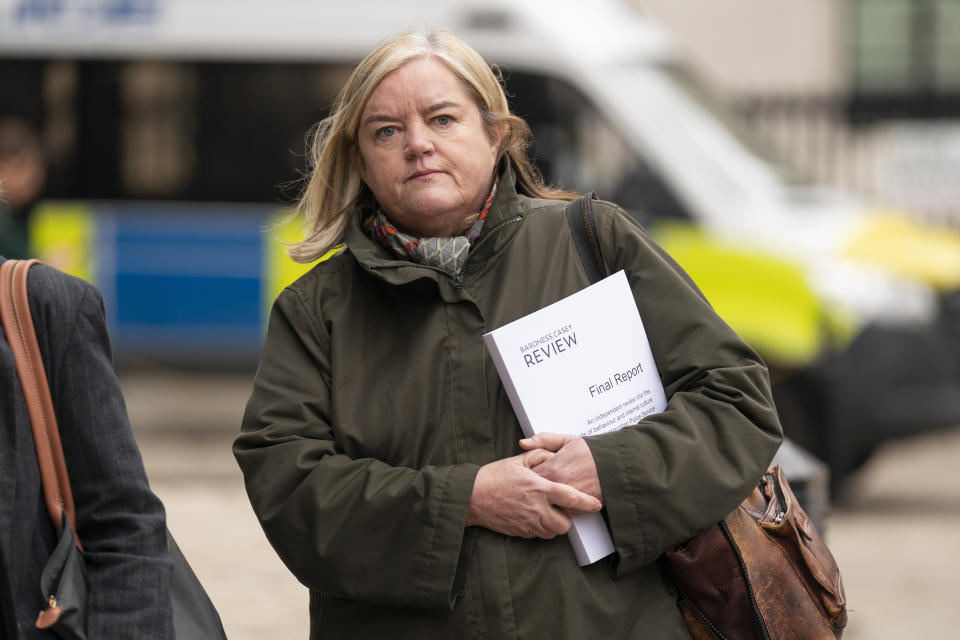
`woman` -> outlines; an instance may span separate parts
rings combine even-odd
[[[626,269],[670,401],[666,411],[620,431],[586,439],[546,434],[520,442],[521,430],[480,336],[589,285],[563,214],[571,195],[540,184],[525,153],[530,131],[509,109],[498,79],[474,50],[448,32],[404,34],[383,43],[356,68],[316,138],[312,175],[301,202],[311,233],[290,251],[297,260],[313,261],[339,243],[345,245],[280,294],[274,306],[256,381],[234,449],[253,505],[268,537],[287,566],[310,589],[311,637],[484,638],[688,638],[671,589],[655,562],[659,555],[720,519],[748,493],[772,457],[781,435],[762,361],[715,315],[689,279],[622,210],[610,203],[596,204],[601,240],[612,270]],[[608,560],[580,568],[565,536],[571,513],[595,511],[603,505],[617,552]]]
[[[174,637],[164,507],[148,486],[140,454],[130,428],[121,391],[113,368],[102,299],[93,285],[43,265],[31,267],[28,278],[30,308],[51,393],[76,508],[76,530],[84,547],[88,581],[87,638],[101,640],[129,638],[166,640]],[[0,330],[0,427],[4,444],[0,448],[0,635],[0,640],[55,639],[53,632],[35,628],[38,613],[48,605],[41,590],[41,573],[57,542],[57,532],[46,508],[27,408],[15,368],[15,360],[4,332]]]

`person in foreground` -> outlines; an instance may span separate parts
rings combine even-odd
[[[91,284],[41,264],[31,268],[27,279],[31,312],[52,397],[75,503],[77,533],[84,548],[88,578],[87,637],[93,640],[174,638],[164,507],[149,488],[142,461],[129,424],[119,384],[114,372],[101,295]],[[57,532],[46,508],[30,422],[11,350],[4,332],[0,330],[0,426],[3,443],[0,455],[0,640],[54,639],[54,633],[33,626],[41,609],[47,608],[39,577],[57,542]]]
[[[273,306],[262,357],[234,450],[254,510],[278,555],[310,592],[311,638],[689,638],[675,603],[676,594],[656,562],[660,555],[719,520],[745,497],[763,473],[782,437],[762,360],[711,310],[693,283],[626,213],[612,203],[595,204],[603,249],[612,271],[626,270],[670,402],[665,411],[617,432],[583,438],[545,433],[525,441],[481,335],[589,285],[563,213],[573,194],[543,186],[525,153],[530,129],[510,111],[498,78],[474,50],[449,32],[406,33],[384,42],[358,65],[316,136],[312,173],[301,200],[310,233],[290,253],[306,263],[342,247],[281,293]],[[612,557],[581,568],[565,535],[571,514],[604,509],[616,550]]]

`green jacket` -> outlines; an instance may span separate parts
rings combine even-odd
[[[579,568],[567,538],[525,540],[464,525],[473,482],[480,465],[520,453],[521,430],[482,339],[482,334],[577,291],[589,284],[564,217],[565,203],[518,196],[509,170],[501,183],[483,234],[472,249],[462,279],[395,258],[360,229],[361,211],[350,222],[344,251],[320,264],[280,294],[273,309],[255,385],[234,450],[244,474],[250,500],[272,545],[296,577],[310,588],[311,638],[570,638],[688,638],[672,592],[655,561],[661,553],[720,519],[751,490],[774,454],[782,436],[763,362],[712,310],[691,281],[627,214],[610,203],[596,203],[599,231],[612,270],[626,269],[669,400],[667,410],[621,431],[588,438],[599,472],[616,554],[589,567]]]

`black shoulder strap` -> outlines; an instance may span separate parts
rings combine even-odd
[[[569,203],[566,212],[566,218],[581,260],[591,283],[595,283],[609,275],[610,271],[604,259],[591,201],[598,198],[592,191]]]

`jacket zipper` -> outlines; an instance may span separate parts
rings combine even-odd
[[[522,221],[522,216],[514,216],[512,218],[502,221],[492,228],[488,232],[475,246],[471,247],[471,251],[468,255],[459,275],[453,279],[454,286],[459,289],[463,287],[464,281],[463,275],[467,270],[473,252],[481,246],[498,231],[505,227],[518,222]]]

